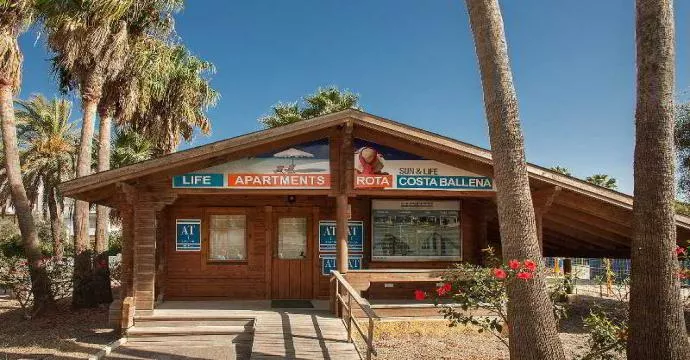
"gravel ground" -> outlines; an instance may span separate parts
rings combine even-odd
[[[91,309],[73,310],[69,306],[71,299],[67,298],[58,302],[58,307],[54,314],[30,320],[24,319],[18,303],[4,295],[0,295],[0,359],[83,359],[101,349],[103,345],[113,341],[118,337],[112,330],[106,328],[107,307],[103,307]]]
[[[378,354],[377,360],[400,360],[404,359],[427,360],[435,359],[452,360],[478,360],[491,359],[500,360],[509,358],[508,350],[503,343],[492,335],[487,333],[477,333],[476,328],[470,327],[459,327],[449,328],[445,320],[434,319],[421,321],[384,321],[377,324],[375,337]],[[586,352],[588,336],[582,320],[594,305],[604,308],[609,311],[620,311],[626,305],[612,300],[583,297],[574,303],[569,305],[569,317],[561,322],[560,326],[559,335],[569,360]],[[617,355],[614,359],[625,359],[625,355]],[[361,341],[358,341],[361,349],[363,348]]]

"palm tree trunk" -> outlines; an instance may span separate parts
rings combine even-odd
[[[676,236],[674,201],[675,197],[674,128],[674,97],[675,63],[674,25],[672,0],[637,0],[636,9],[637,80],[636,137],[634,157],[634,188],[633,225],[629,336],[627,347],[629,359],[690,359],[690,346],[687,335],[680,292],[680,282],[677,277],[679,266],[675,253]]]
[[[86,307],[92,307],[97,305],[93,295],[93,287],[92,283],[93,271],[89,249],[90,245],[89,228],[89,203],[79,200],[75,200],[74,225],[75,261],[73,280],[73,294],[72,305],[77,308]],[[92,144],[94,133],[94,122],[97,111],[97,105],[101,95],[103,84],[103,76],[98,71],[94,71],[86,77],[81,87],[83,116],[79,149],[77,160],[77,177],[82,177],[90,174],[92,161]]]
[[[18,149],[13,103],[13,89],[10,81],[0,81],[0,112],[2,117],[1,126],[3,144],[5,155],[5,166],[12,199],[22,238],[24,252],[29,264],[32,291],[34,296],[34,313],[38,314],[53,306],[54,301],[49,277],[43,263],[39,240],[32,213],[30,203],[25,190],[22,178]]]
[[[532,201],[525,159],[523,138],[518,115],[518,105],[509,62],[501,12],[497,0],[466,0],[479,63],[484,94],[485,108],[489,129],[497,197],[498,212],[504,259],[532,259],[540,263],[541,255],[536,228],[535,214]],[[538,275],[534,280],[509,282],[507,287],[508,297],[508,316],[510,355],[511,359],[565,359],[563,348],[558,336],[556,324],[544,277]]]
[[[101,114],[100,118],[99,133],[99,141],[98,162],[97,169],[99,172],[109,170],[110,166],[110,162],[111,150],[110,146],[111,136],[111,128],[112,118],[107,114]],[[96,209],[97,214],[95,248],[96,252],[100,254],[106,251],[108,243],[109,212],[109,207],[98,205]]]
[[[53,242],[53,254],[56,259],[61,260],[64,256],[63,233],[63,225],[62,212],[55,195],[55,189],[51,188],[46,188],[45,191],[48,191],[47,197],[51,231]]]
[[[110,273],[108,263],[108,255],[106,252],[108,245],[109,208],[105,206],[98,205],[96,209],[97,218],[96,221],[96,232],[95,247],[97,255],[95,260],[94,285],[94,293],[95,301],[100,304],[109,303],[113,301],[110,279]],[[99,145],[97,171],[101,172],[109,169],[111,151],[110,146],[112,117],[106,113],[100,113],[99,136]]]

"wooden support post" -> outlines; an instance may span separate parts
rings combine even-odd
[[[155,266],[156,234],[156,204],[151,202],[139,202],[135,205],[134,212],[134,270],[133,277],[135,306],[138,313],[145,314],[154,310]]]
[[[336,250],[337,254],[336,259],[336,269],[342,274],[346,274],[348,271],[348,247],[347,243],[348,233],[348,198],[346,194],[341,194],[336,197],[336,243]]]
[[[479,207],[478,220],[478,247],[476,256],[477,258],[477,263],[484,265],[484,254],[483,250],[489,248],[488,237],[488,208],[489,204],[483,201]]]
[[[118,184],[118,209],[121,219],[122,243],[120,267],[121,267],[120,284],[120,292],[119,297],[110,304],[109,310],[108,325],[117,330],[122,330],[123,324],[128,324],[130,320],[128,317],[133,315],[134,305],[131,301],[133,296],[133,255],[134,233],[134,220],[133,205],[136,201],[136,191],[133,187],[123,184]],[[131,304],[125,304],[126,298],[130,299]]]

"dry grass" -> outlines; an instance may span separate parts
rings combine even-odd
[[[508,349],[499,340],[489,333],[478,333],[476,327],[470,326],[449,327],[447,321],[440,319],[382,321],[376,324],[375,335],[375,346],[378,352],[377,360],[400,360],[404,359],[427,360],[435,359],[454,360],[462,360],[509,359]],[[571,359],[586,352],[588,336],[581,320],[587,315],[594,304],[613,312],[620,310],[624,304],[608,299],[596,299],[585,297],[570,305],[569,318],[561,321],[559,335],[568,359]],[[364,344],[359,335],[353,332],[353,337],[360,349],[365,349]],[[625,359],[623,355],[614,359]],[[366,329],[366,322],[362,326]]]
[[[106,328],[107,307],[90,309],[72,310],[69,306],[71,299],[64,299],[58,302],[58,306],[55,312],[40,318],[29,320],[24,319],[17,302],[5,295],[0,297],[0,359],[83,359],[101,349],[103,345],[115,340],[118,336],[110,329]]]

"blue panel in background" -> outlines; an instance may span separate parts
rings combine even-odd
[[[224,187],[224,174],[203,173],[191,174],[178,175],[173,177],[173,188],[209,188]]]

